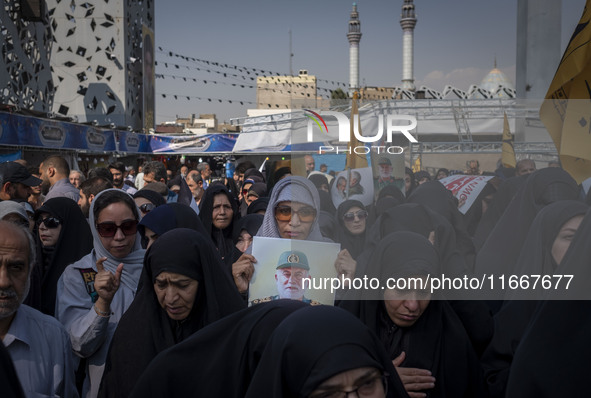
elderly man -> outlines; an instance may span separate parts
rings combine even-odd
[[[194,198],[197,205],[199,205],[204,193],[203,180],[199,172],[195,170],[191,170],[186,177],[186,182]]]
[[[534,161],[530,159],[524,159],[517,162],[515,175],[518,176],[529,174],[530,174],[536,171],[536,165]]]
[[[288,299],[297,300],[314,305],[321,304],[318,302],[305,297],[305,290],[303,280],[311,277],[309,273],[310,269],[307,257],[304,252],[292,250],[281,253],[275,273],[275,278],[278,295],[267,297],[261,299],[253,300],[251,304],[256,304],[269,301],[281,299]]]
[[[69,182],[77,188],[81,187],[80,186],[80,184],[86,180],[85,176],[83,175],[81,171],[77,170],[71,170],[69,176]]]
[[[46,194],[45,201],[55,197],[66,197],[75,201],[78,202],[79,198],[79,189],[72,185],[69,180],[70,168],[66,160],[60,156],[50,156],[43,161],[39,168],[40,177],[43,181],[41,187],[44,194]]]
[[[26,201],[32,192],[32,187],[38,186],[43,182],[38,178],[32,176],[25,167],[18,163],[14,162],[5,162],[0,164],[0,200],[21,200]]]
[[[23,228],[10,222],[0,221],[0,336],[14,363],[20,381],[27,397],[47,396],[56,397],[77,397],[73,362],[69,338],[63,327],[56,319],[22,304],[29,291],[31,270],[35,262],[35,249],[32,236]]]

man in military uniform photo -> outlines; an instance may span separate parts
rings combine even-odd
[[[300,251],[290,250],[282,253],[279,258],[276,269],[275,278],[278,293],[277,295],[253,300],[251,304],[256,304],[281,299],[290,299],[297,300],[314,305],[320,304],[319,302],[306,298],[303,280],[307,278],[311,278],[309,271],[310,271],[309,263],[306,255]]]
[[[380,190],[387,186],[392,185],[397,186],[401,190],[404,182],[402,179],[396,179],[393,175],[393,167],[390,159],[386,157],[381,157],[378,162],[378,176],[374,178],[374,191],[377,196]]]

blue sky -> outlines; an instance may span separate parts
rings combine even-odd
[[[305,69],[320,79],[348,83],[349,69],[347,32],[349,16],[352,6],[352,0],[304,0],[294,1],[272,0],[232,1],[156,0],[155,5],[156,45],[167,51],[156,54],[156,73],[187,77],[187,82],[169,77],[156,80],[156,92],[168,94],[165,98],[157,94],[156,109],[158,123],[192,114],[216,113],[220,121],[242,116],[255,105],[238,105],[238,101],[256,102],[256,89],[233,87],[232,84],[256,84],[255,82],[214,73],[194,69],[205,65],[168,56],[168,51],[194,58],[289,74],[289,29],[292,33],[293,70]],[[495,55],[498,67],[514,81],[515,77],[517,0],[478,1],[472,0],[414,0],[418,20],[414,38],[414,75],[417,86],[423,84],[440,91],[445,84],[451,84],[466,91],[470,84],[478,84],[492,67]],[[360,45],[360,83],[370,86],[394,86],[400,84],[402,72],[402,32],[399,22],[402,0],[357,0],[363,34]],[[582,13],[585,0],[562,0],[562,40],[564,48]],[[321,81],[317,86],[332,89],[337,86]],[[253,76],[222,68],[218,68],[222,72]],[[190,66],[176,69],[175,64]],[[170,94],[177,94],[179,99],[175,100]],[[221,103],[213,98],[223,99]]]

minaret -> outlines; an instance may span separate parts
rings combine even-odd
[[[349,95],[352,97],[353,92],[359,89],[359,43],[362,35],[360,29],[360,25],[359,16],[356,3],[353,3],[353,8],[350,15],[349,26],[347,37],[350,44],[350,72]]]
[[[413,59],[414,55],[413,44],[413,32],[417,21],[415,13],[415,8],[412,0],[404,0],[400,22],[403,32],[403,63],[402,86],[403,89],[414,91],[415,89],[413,73]]]

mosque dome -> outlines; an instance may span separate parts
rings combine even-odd
[[[484,77],[480,84],[480,88],[489,92],[496,98],[506,98],[510,97],[503,91],[499,91],[498,93],[494,94],[500,85],[501,86],[508,89],[515,90],[513,83],[509,79],[502,71],[497,68],[495,59],[494,68]]]

